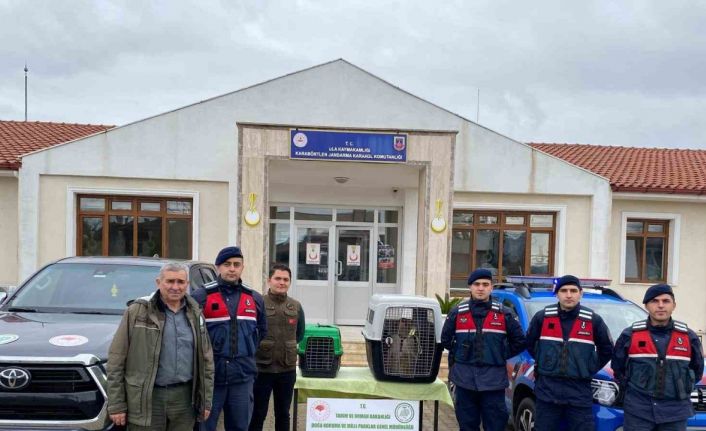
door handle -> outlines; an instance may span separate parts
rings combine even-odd
[[[342,273],[343,266],[342,261],[338,260],[336,262],[336,276],[340,276]]]

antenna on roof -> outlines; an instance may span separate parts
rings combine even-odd
[[[24,80],[25,88],[24,86],[25,94],[25,110],[24,121],[27,122],[28,118],[28,112],[27,103],[28,99],[27,95],[28,81],[28,68],[26,62],[25,64],[24,69],[25,75]]]

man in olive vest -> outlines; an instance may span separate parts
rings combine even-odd
[[[565,420],[570,431],[594,431],[593,402],[591,384],[592,376],[610,360],[613,346],[608,327],[600,316],[580,303],[583,293],[579,278],[572,275],[565,275],[557,280],[554,291],[559,303],[553,303],[535,314],[530,324],[527,334],[528,351],[535,359],[535,380],[536,412],[535,431],[554,431],[560,429],[561,420]]]
[[[649,287],[644,296],[643,302],[649,314],[649,319],[636,322],[630,327],[624,330],[616,343],[611,364],[615,377],[624,393],[624,430],[647,431],[675,431],[686,430],[687,419],[694,414],[691,397],[695,381],[701,380],[704,368],[702,348],[699,338],[685,323],[673,320],[671,316],[676,306],[672,287],[666,284],[660,284]]]
[[[287,295],[291,281],[291,270],[287,265],[276,264],[271,267],[268,279],[269,289],[264,299],[268,328],[268,334],[261,342],[256,354],[258,373],[254,386],[254,410],[249,431],[261,431],[267,414],[270,394],[274,392],[275,431],[286,431],[290,430],[290,406],[296,377],[297,343],[303,339],[305,327],[305,317],[300,303]]]

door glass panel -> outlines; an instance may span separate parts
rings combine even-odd
[[[377,263],[377,283],[396,283],[397,279],[397,268],[399,263],[397,258],[398,228],[394,227],[388,227],[384,228],[380,228],[377,246],[378,250]]]
[[[290,220],[290,207],[286,206],[271,206],[270,209],[270,219],[286,220]]]
[[[297,280],[317,280],[326,281],[328,278],[328,254],[329,232],[329,228],[298,228],[297,233],[297,249],[298,253],[297,272]]]
[[[337,221],[358,222],[367,222],[372,223],[374,220],[374,210],[354,209],[337,209],[336,212]]]
[[[496,275],[498,271],[498,259],[499,237],[499,232],[496,230],[477,230],[476,235],[475,260],[476,268],[482,268],[489,269],[493,275]]]
[[[134,218],[131,216],[109,216],[109,256],[133,256],[133,240]]]
[[[186,219],[171,219],[167,221],[168,237],[168,257],[178,259],[191,259],[191,254],[189,250],[189,230],[190,220]]]
[[[646,238],[646,276],[648,280],[653,281],[664,280],[663,267],[664,243],[664,238]]]
[[[380,211],[379,212],[379,223],[397,223],[398,221],[398,211],[392,210],[382,210]]]
[[[98,256],[102,255],[102,244],[103,222],[103,217],[84,217],[82,220],[82,256]]]
[[[453,232],[452,243],[452,252],[451,273],[456,274],[468,274],[470,271],[470,261],[471,247],[472,231],[460,231],[458,230]]]
[[[104,211],[105,207],[105,198],[80,198],[80,211]]]
[[[625,275],[626,279],[637,279],[641,277],[641,267],[643,238],[627,238],[626,243],[626,251],[625,262],[626,260]]]
[[[332,221],[332,216],[333,210],[329,208],[318,208],[296,207],[295,210],[295,220],[305,220],[328,221]]]
[[[269,257],[270,259],[269,264],[270,266],[276,263],[280,263],[289,265],[290,229],[290,225],[278,223],[270,225],[269,240]]]
[[[530,274],[550,274],[549,267],[550,233],[532,233],[531,238]]]
[[[162,238],[161,234],[162,230],[162,221],[161,217],[138,217],[137,246],[137,256],[162,256]]]
[[[338,259],[340,263],[341,272],[338,276],[338,281],[344,281],[365,282],[369,281],[370,232],[358,230],[340,229],[338,232]]]
[[[526,231],[517,231],[505,230],[503,233],[503,275],[522,275],[525,262]]]

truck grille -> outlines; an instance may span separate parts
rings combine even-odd
[[[22,389],[8,389],[0,386],[0,419],[9,420],[54,420],[58,421],[73,420],[89,420],[98,416],[105,402],[102,392],[86,368],[78,365],[67,365],[21,364],[0,363],[0,371],[8,367],[25,369],[30,375],[30,383]]]
[[[706,387],[697,387],[691,394],[691,399],[693,407],[696,412],[706,412]]]
[[[21,393],[66,393],[98,390],[96,383],[87,372],[85,368],[78,366],[34,365],[28,366],[21,366],[30,373],[31,380],[30,384],[25,388],[18,390],[7,389],[0,386],[0,392]],[[14,365],[8,364],[0,364],[0,370]]]

